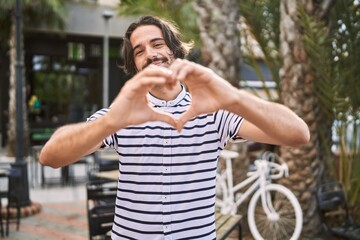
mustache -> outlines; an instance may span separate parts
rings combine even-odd
[[[160,61],[164,63],[168,62],[166,63],[169,63],[170,62],[168,58],[166,57],[155,57],[151,59],[147,59],[147,61],[145,65],[144,64],[143,69],[150,65],[151,64],[156,61]]]

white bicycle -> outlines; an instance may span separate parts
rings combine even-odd
[[[238,206],[248,197],[252,194],[248,208],[248,225],[253,236],[256,240],[269,239],[293,240],[298,239],[301,233],[303,221],[302,209],[296,197],[289,189],[279,184],[271,183],[271,180],[288,176],[288,166],[276,154],[269,152],[264,153],[262,157],[254,162],[253,169],[248,171],[246,179],[235,186],[233,185],[232,170],[232,159],[238,158],[238,153],[233,151],[223,150],[219,158],[225,160],[225,170],[219,170],[216,177],[217,187],[216,206],[220,208],[221,214],[236,214]],[[251,184],[244,192],[238,191]],[[275,160],[282,161],[279,165]]]

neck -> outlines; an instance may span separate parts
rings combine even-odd
[[[167,101],[169,101],[175,99],[181,91],[182,89],[181,84],[179,83],[171,89],[171,90],[163,86],[154,86],[150,91],[151,94],[157,98],[160,99]]]

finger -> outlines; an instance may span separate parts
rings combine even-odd
[[[177,124],[176,128],[179,133],[183,128],[186,123],[187,122],[191,119],[197,116],[195,109],[190,106],[190,108],[183,114],[181,116],[177,121]]]
[[[155,85],[162,85],[167,83],[167,78],[163,77],[146,77],[142,79],[139,81],[140,87],[143,88],[143,87],[150,88],[154,86]]]
[[[187,75],[192,71],[190,70],[192,70],[190,65],[185,65],[177,71],[175,77],[177,81],[180,81],[185,82],[186,80]]]
[[[166,123],[174,127],[175,129],[177,126],[177,120],[170,114],[165,112],[155,111],[154,112],[154,116],[152,120],[155,121],[161,121]]]
[[[168,68],[173,71],[173,74],[172,74],[175,79],[178,79],[178,76],[180,71],[185,65],[184,61],[181,59],[177,59],[171,64],[172,65]]]
[[[151,86],[154,84],[165,84],[166,86],[167,87],[171,89],[172,88],[176,85],[178,81],[174,78],[173,71],[163,67],[161,67],[154,65],[155,66],[151,66],[151,69],[145,73],[139,76],[140,80],[138,78],[136,82],[140,82],[141,84],[149,85]]]
[[[172,75],[173,71],[171,69],[160,66],[155,65],[151,64],[144,70],[140,72],[142,75],[153,76],[159,76],[168,77]]]
[[[158,85],[166,85],[168,78],[156,76],[146,76],[148,77],[143,77],[139,79],[134,80],[128,87],[127,89],[129,89],[131,94],[144,94],[148,92],[153,86]]]

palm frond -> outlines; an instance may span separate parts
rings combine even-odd
[[[336,175],[345,185],[351,203],[357,202],[360,195],[360,182],[355,180],[360,179],[360,171],[356,168],[360,165],[356,160],[360,148],[359,137],[360,98],[358,93],[360,90],[360,68],[357,66],[360,59],[360,5],[352,0],[342,0],[337,2],[332,13],[332,21],[329,26],[325,26],[322,22],[310,17],[301,9],[299,9],[300,18],[304,31],[304,41],[307,52],[315,78],[315,82],[317,96],[321,105],[321,109],[328,114],[331,119],[335,118],[337,121],[336,131],[339,138],[339,145],[340,155]],[[349,127],[352,127],[352,134],[349,134]]]
[[[65,1],[61,0],[24,0],[21,5],[24,28],[33,27],[37,27],[41,25],[49,26],[61,29],[64,27],[64,23],[66,18],[66,3],[68,0]],[[0,45],[5,47],[8,43],[8,41],[10,34],[10,27],[12,22],[13,10],[15,6],[15,0],[2,0],[0,7]]]
[[[170,1],[162,0],[144,0],[140,1],[130,0],[124,0],[119,3],[118,8],[118,14],[122,16],[141,15],[153,15],[167,19],[172,21],[176,23],[183,35],[185,41],[193,41],[196,45],[200,46],[199,28],[197,22],[197,15],[194,10],[192,6],[193,1],[191,0]]]
[[[333,109],[336,94],[337,94],[335,86],[337,86],[332,66],[333,65],[332,56],[332,39],[329,35],[328,29],[322,21],[318,21],[314,17],[307,14],[304,9],[299,7],[298,10],[303,31],[303,39],[306,51],[308,55],[310,66],[313,73],[316,93],[322,110],[330,119],[334,118]]]
[[[272,79],[276,84],[277,95],[280,96],[280,80],[279,71],[281,64],[279,53],[279,38],[280,34],[279,23],[280,23],[279,0],[239,0],[240,13],[244,17],[252,35],[258,43],[262,52],[263,52],[264,56],[263,60],[270,70]],[[243,55],[244,60],[254,64],[251,54],[247,55]],[[260,81],[262,78],[261,74],[257,74]],[[264,88],[269,95],[269,89]],[[257,66],[253,65],[253,66],[256,71]],[[273,98],[268,95],[269,100]]]

